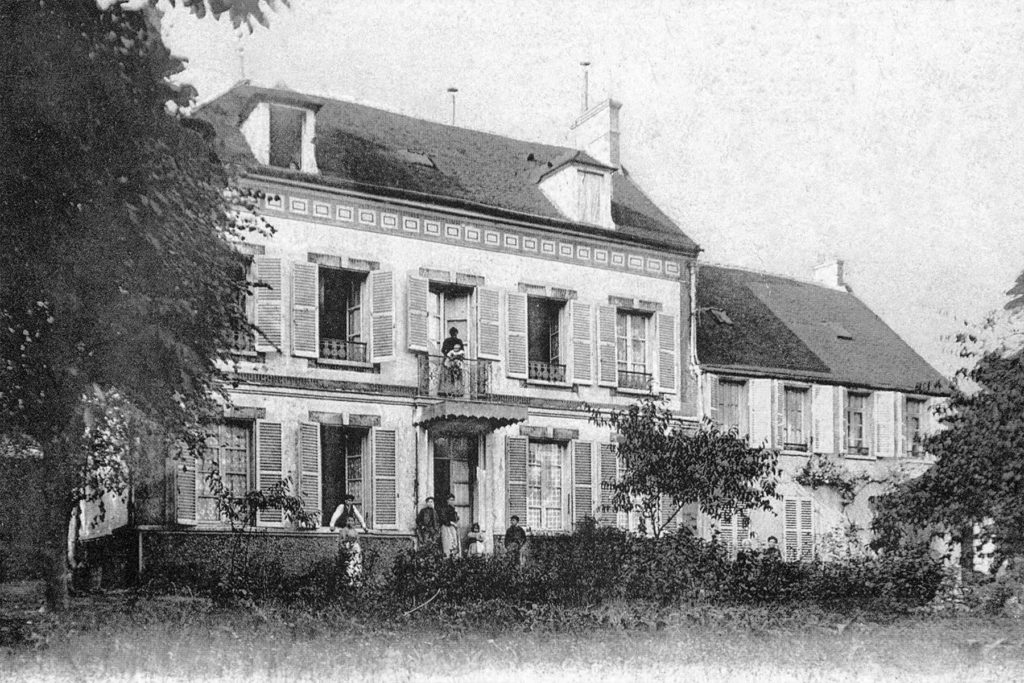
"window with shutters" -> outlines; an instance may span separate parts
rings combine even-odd
[[[471,288],[447,286],[431,282],[428,299],[428,311],[429,321],[428,332],[432,353],[444,355],[451,348],[446,348],[446,340],[451,339],[452,329],[456,330],[456,336],[462,345],[463,354],[468,358],[473,358],[472,327],[470,323],[470,304],[472,292]]]
[[[718,540],[726,549],[729,555],[734,555],[741,546],[750,539],[750,519],[744,512],[738,512],[722,518],[717,521]]]
[[[364,314],[364,300],[367,277],[366,273],[320,266],[318,302],[319,310],[319,359],[363,363],[368,361]]]
[[[566,370],[565,355],[563,350],[562,331],[567,303],[563,300],[535,297],[527,297],[527,331],[528,379],[545,382],[558,383],[566,383],[568,379]]]
[[[356,505],[362,510],[364,501],[363,488],[364,457],[369,430],[332,425],[320,424],[321,449],[322,505],[323,513],[320,524],[326,525],[330,515],[343,500],[346,494],[354,495]]]
[[[782,446],[784,450],[805,452],[809,450],[810,440],[810,393],[808,388],[787,386],[783,388],[782,400],[784,417],[782,439]]]
[[[303,133],[306,111],[298,108],[274,104],[269,105],[270,128],[269,143],[269,165],[281,168],[296,170],[302,170],[303,166],[302,150],[303,144]]]
[[[924,453],[922,443],[924,420],[926,416],[926,401],[920,398],[906,397],[904,401],[903,420],[903,434],[904,454],[909,457],[921,457]]]
[[[646,392],[651,389],[652,375],[650,371],[649,342],[651,314],[621,310],[616,314],[616,344],[617,386],[621,389]]]
[[[749,433],[748,383],[740,380],[719,379],[715,384],[712,400],[712,411],[715,419],[724,429],[736,429],[741,438]]]
[[[250,332],[233,332],[231,342],[230,349],[233,354],[256,356],[256,340],[254,334]],[[257,324],[256,311],[256,296],[247,292],[237,292],[234,298],[234,307],[243,314],[246,320],[253,324]],[[245,269],[237,271],[240,276],[241,274],[252,287],[256,281],[255,264]]]
[[[861,455],[869,455],[871,427],[870,420],[870,401],[871,397],[869,393],[846,391],[845,396],[844,412],[845,432],[845,449],[848,454]]]
[[[812,499],[800,498],[785,498],[783,502],[784,510],[784,558],[788,561],[811,561],[814,557],[813,508]]]
[[[536,530],[550,530],[557,531],[566,529],[566,499],[563,495],[563,478],[567,450],[564,444],[551,442],[537,442],[531,441],[529,445],[527,467],[527,526]]]
[[[218,471],[223,484],[235,500],[241,499],[250,489],[250,471],[253,466],[252,431],[252,423],[243,421],[228,421],[217,425],[216,430],[207,440],[202,459],[197,459],[196,496],[196,521],[213,523],[225,521],[218,510],[217,499],[210,490],[208,477],[211,472]]]

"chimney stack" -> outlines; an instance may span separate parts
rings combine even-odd
[[[621,103],[611,99],[607,99],[593,106],[579,116],[570,127],[573,143],[576,148],[586,152],[596,160],[614,168],[620,167],[619,119]]]
[[[844,261],[840,259],[832,259],[814,267],[813,272],[813,277],[814,281],[827,287],[838,290],[845,291],[850,291],[849,287],[846,283],[844,277]]]

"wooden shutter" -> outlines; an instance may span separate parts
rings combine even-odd
[[[303,502],[303,510],[309,514],[320,514],[320,525],[324,525],[321,496],[321,446],[320,423],[299,423],[299,455],[298,490]]]
[[[197,516],[197,464],[192,457],[185,461],[170,460],[170,464],[174,468],[175,494],[175,514],[177,523],[185,525],[195,525]]]
[[[588,517],[594,517],[593,472],[593,443],[584,441],[574,441],[573,446],[573,490],[574,494],[573,517],[574,523],[578,523]]]
[[[873,393],[874,443],[871,453],[879,457],[893,457],[896,453],[896,393],[889,391],[881,391]]]
[[[429,348],[429,310],[429,280],[409,274],[407,285],[407,348],[412,351],[428,352]]]
[[[720,422],[719,407],[720,402],[718,377],[710,374],[703,374],[704,382],[703,387],[704,391],[705,413],[710,419],[716,422]]]
[[[479,287],[476,291],[477,299],[477,329],[478,347],[477,354],[479,358],[495,360],[500,360],[500,294],[498,290]]]
[[[751,446],[758,447],[764,444],[771,446],[772,418],[772,380],[766,379],[752,379],[746,384],[749,388],[749,408],[750,422],[749,429]]]
[[[598,385],[603,386],[616,387],[618,382],[616,351],[616,321],[617,311],[614,306],[598,305]]]
[[[846,419],[846,390],[842,387],[835,387],[833,392],[834,418],[834,422],[836,429],[835,437],[836,453],[846,453],[848,446],[847,442]]]
[[[662,495],[659,502],[660,520],[660,524],[664,526],[663,533],[674,533],[680,528],[683,514],[681,510],[677,511],[677,507],[670,496]]]
[[[784,500],[784,544],[783,555],[785,560],[790,561],[795,561],[798,557],[800,536],[799,533],[799,515],[798,511],[799,503],[797,499],[788,498]]]
[[[778,381],[772,380],[770,385],[771,397],[771,402],[770,406],[771,414],[771,440],[770,445],[777,449],[782,450],[786,439],[786,422],[785,389],[783,385]]]
[[[506,374],[510,377],[526,379],[528,374],[527,351],[527,298],[525,294],[509,292],[506,296],[507,310],[507,345]],[[521,520],[525,523],[525,518]]]
[[[529,440],[525,437],[516,437],[508,436],[505,444],[506,458],[506,485],[508,504],[508,523],[513,515],[518,516],[522,526],[527,526],[527,508],[528,462]]]
[[[677,360],[676,345],[677,341],[676,316],[658,313],[656,317],[658,348],[658,372],[657,379],[659,391],[665,393],[675,393],[677,386]]]
[[[282,343],[282,270],[281,259],[262,256],[255,256],[254,265],[256,281],[263,286],[255,287],[255,324],[258,329],[255,341],[256,350],[262,352],[272,352],[280,350]]]
[[[319,356],[318,321],[318,302],[319,296],[318,265],[314,263],[294,263],[292,279],[292,325],[291,330],[293,355],[301,357],[315,358]]]
[[[397,527],[397,482],[396,459],[396,430],[375,428],[373,432],[373,528]]]
[[[618,469],[616,448],[614,444],[602,443],[599,447],[599,463],[600,505],[598,519],[602,524],[617,525],[617,514],[612,508],[612,501],[614,492],[610,485],[616,482],[618,477]]]
[[[593,355],[592,322],[591,305],[573,300],[570,304],[572,349],[572,379],[575,384],[593,384]]]
[[[730,515],[721,519],[719,524],[720,538],[720,542],[726,549],[728,554],[733,554],[736,550],[737,538],[736,540],[735,515]]]
[[[395,355],[394,332],[395,323],[394,314],[394,282],[393,273],[385,271],[372,271],[369,276],[369,280],[371,292],[371,361],[376,362],[393,360]]]
[[[811,499],[801,499],[799,502],[799,531],[800,549],[799,556],[802,561],[809,561],[813,559],[814,550],[813,533],[813,504]]]
[[[257,489],[265,492],[275,485],[282,481],[283,475],[282,424],[257,420],[256,425],[256,463]],[[283,526],[283,511],[279,509],[273,509],[261,510],[257,512],[257,524],[265,526]]]
[[[830,386],[813,385],[811,393],[811,411],[813,427],[813,437],[814,441],[813,450],[818,453],[834,453],[835,449],[833,392],[834,388]]]

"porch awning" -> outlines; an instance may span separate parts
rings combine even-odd
[[[424,407],[419,419],[415,424],[432,431],[449,431],[463,433],[486,433],[513,424],[526,421],[529,415],[526,406],[451,400],[446,400],[441,402]]]

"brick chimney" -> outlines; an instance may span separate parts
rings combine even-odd
[[[574,147],[586,152],[596,160],[618,169],[620,165],[619,118],[622,104],[609,98],[584,111],[572,124],[570,128]]]
[[[814,267],[813,272],[813,277],[814,281],[827,287],[843,291],[851,291],[844,279],[844,261],[840,259],[832,259]]]

